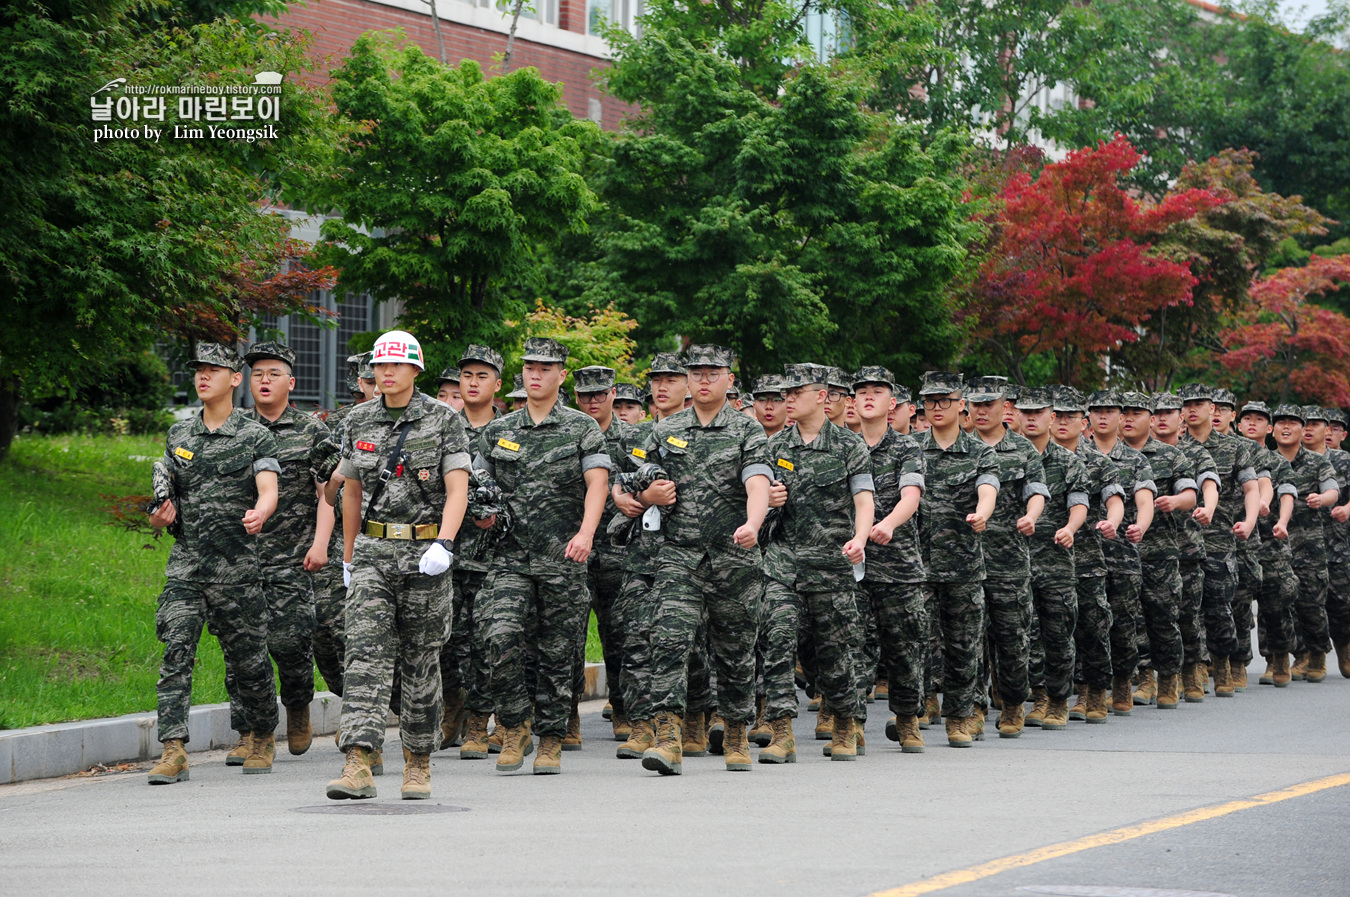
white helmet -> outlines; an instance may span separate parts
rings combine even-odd
[[[376,340],[369,364],[374,365],[385,363],[404,363],[416,365],[419,370],[425,370],[422,350],[417,339],[407,332],[399,330],[385,332]]]

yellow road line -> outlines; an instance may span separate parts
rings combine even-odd
[[[1156,820],[1128,826],[1044,847],[943,874],[896,888],[876,892],[868,897],[915,897],[990,877],[1004,872],[1094,848],[1116,844],[1164,831],[1224,816],[1238,811],[1271,804],[1350,784],[1350,773],[1343,773],[1298,784],[1287,788],[1213,806],[1201,808]]]

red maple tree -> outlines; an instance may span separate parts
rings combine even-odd
[[[1123,136],[1070,154],[1065,160],[1046,166],[1036,178],[1022,171],[1012,175],[988,221],[994,239],[991,248],[966,294],[959,301],[958,312],[973,340],[1003,363],[1014,380],[1025,383],[1023,368],[1029,357],[1048,352],[1053,358],[1059,383],[1091,386],[1103,380],[1103,359],[1112,349],[1139,339],[1140,323],[1159,308],[1189,303],[1196,280],[1187,266],[1152,254],[1152,243],[1171,225],[1221,204],[1223,200],[1208,190],[1186,190],[1169,195],[1156,205],[1135,198],[1119,183],[1141,157]]]

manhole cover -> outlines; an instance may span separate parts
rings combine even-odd
[[[467,812],[467,807],[416,802],[380,803],[361,801],[347,801],[343,802],[293,808],[293,812],[317,814],[346,815],[413,815]]]
[[[1061,897],[1233,897],[1231,895],[1214,892],[1205,892],[1189,890],[1102,886],[1047,886],[1018,886],[1017,891],[1036,894],[1057,895]]]

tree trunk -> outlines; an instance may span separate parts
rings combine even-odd
[[[512,18],[506,46],[502,61],[502,70],[503,74],[508,73],[511,57],[512,59],[514,42],[519,18],[524,4],[524,0],[514,0],[512,7]]]
[[[429,4],[431,17],[438,47],[440,61],[444,64],[448,65],[448,61],[443,40],[437,7],[436,0],[424,0]]]
[[[18,413],[21,397],[19,380],[12,377],[0,378],[0,460],[4,459],[7,455],[18,428]]]

